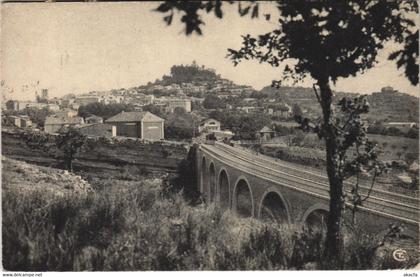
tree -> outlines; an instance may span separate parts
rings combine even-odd
[[[289,61],[283,72],[283,79],[290,79],[297,83],[308,76],[315,80],[314,91],[322,110],[322,121],[312,124],[309,119],[299,118],[303,128],[315,130],[320,138],[325,139],[327,171],[329,182],[330,201],[324,261],[328,261],[325,266],[340,269],[342,256],[342,243],[341,230],[344,199],[343,181],[350,174],[358,174],[371,168],[371,161],[376,159],[375,146],[366,139],[364,127],[359,116],[368,111],[369,106],[364,98],[348,99],[343,100],[339,103],[342,113],[341,117],[335,116],[333,105],[334,95],[331,89],[331,82],[364,72],[375,65],[378,52],[386,42],[391,41],[404,44],[411,38],[418,45],[415,22],[406,16],[411,12],[418,12],[417,1],[390,1],[382,0],[374,1],[356,0],[342,1],[332,0],[316,1],[294,0],[276,1],[279,14],[278,26],[273,31],[254,37],[248,34],[243,37],[243,44],[240,50],[229,49],[229,55],[235,65],[245,59],[255,59],[263,63],[267,63],[274,67],[279,67],[282,62]],[[192,2],[174,1],[167,1],[158,6],[157,11],[170,14],[163,19],[170,25],[175,10],[183,12],[181,20],[186,25],[186,34],[202,33],[201,27],[202,23],[200,11],[213,12],[219,18],[223,17],[221,1],[196,1]],[[406,68],[406,72],[413,84],[417,84],[418,78],[411,78],[416,71],[407,69],[415,67],[419,51],[405,51],[414,58],[404,59],[398,65]],[[253,2],[245,7],[239,4],[239,12],[241,16],[251,13],[251,17],[258,17],[258,3]],[[351,161],[347,161],[346,151],[353,146],[363,152]],[[274,81],[273,85],[279,86],[280,81]],[[378,171],[374,165],[375,175]],[[389,58],[397,58],[398,54]]]
[[[196,120],[193,115],[184,111],[183,113],[173,113],[168,115],[165,119],[165,138],[170,139],[191,139],[194,134],[194,129],[196,125]],[[180,109],[183,110],[185,109]]]
[[[206,96],[202,104],[204,108],[209,109],[214,109],[225,108],[225,103],[217,96],[211,94],[207,96]]]
[[[181,107],[175,107],[173,111],[174,114],[180,116],[184,115],[186,112],[185,108]]]
[[[12,100],[8,100],[5,104],[6,105],[6,109],[11,111],[15,109],[15,105],[16,101]]]
[[[92,115],[92,114],[103,118],[106,119],[119,113],[123,111],[129,112],[134,110],[134,106],[130,104],[121,104],[115,103],[111,104],[107,104],[96,102],[98,103],[91,103],[86,105],[80,106],[78,111],[78,115],[82,117],[86,117]]]
[[[56,137],[55,141],[57,148],[61,150],[64,155],[64,159],[68,170],[71,172],[73,171],[73,161],[76,155],[82,147],[86,141],[86,136],[82,134],[76,129],[70,127],[64,134],[60,134]]]
[[[36,108],[25,108],[24,111],[24,113],[28,115],[32,122],[33,122],[39,127],[43,128],[44,126],[45,121],[46,117],[52,114],[52,112],[47,108],[38,109]]]
[[[418,139],[419,137],[419,128],[417,128],[413,127],[409,129],[407,133],[407,137],[415,139]]]
[[[267,97],[267,95],[262,93],[258,91],[253,91],[250,96],[251,98],[262,99]]]
[[[161,109],[157,106],[152,104],[149,104],[142,107],[143,112],[144,111],[147,111],[156,115],[160,117],[163,117],[163,113]]]
[[[261,113],[239,113],[236,111],[219,111],[215,110],[217,111],[212,111],[209,115],[209,117],[220,121],[222,126],[227,129],[231,130],[236,135],[235,137],[239,139],[250,140],[256,139],[256,132],[265,126],[268,126],[272,123],[268,115]]]
[[[303,115],[302,112],[302,111],[299,105],[295,103],[292,107],[292,116],[294,117],[298,117]]]
[[[387,130],[387,135],[394,136],[400,136],[401,134],[402,133],[400,129],[395,127],[389,127]]]

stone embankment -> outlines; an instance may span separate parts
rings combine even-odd
[[[149,171],[176,172],[180,163],[187,157],[190,145],[186,143],[182,143],[163,141],[150,142],[133,139],[123,138],[115,138],[89,137],[82,149],[78,153],[74,162],[74,168],[83,170],[110,171],[120,170],[126,167],[135,167]],[[2,155],[15,159],[46,166],[59,167],[63,167],[63,154],[54,144],[54,135],[50,135],[46,134],[48,147],[35,147],[28,145],[27,140],[31,133],[19,130],[2,130]]]

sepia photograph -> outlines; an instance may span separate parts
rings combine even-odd
[[[109,272],[238,271],[315,274],[319,271],[361,271],[378,275],[396,269],[396,276],[416,277],[420,269],[419,134],[419,2],[411,0],[148,1],[22,1],[1,2],[1,68],[1,252],[3,277],[34,277],[63,272]]]

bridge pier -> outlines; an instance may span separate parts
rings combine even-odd
[[[265,220],[269,219],[292,224],[306,224],[315,228],[321,228],[327,217],[329,200],[328,183],[326,176],[322,176],[291,166],[268,160],[261,155],[255,156],[245,151],[216,142],[214,146],[201,144],[196,154],[199,177],[198,188],[208,202],[217,202],[223,209],[231,209],[239,215],[246,217],[251,216]],[[419,227],[418,218],[419,212],[418,201],[402,196],[406,201],[399,203],[394,200],[385,200],[385,196],[396,197],[389,192],[379,191],[381,195],[377,198],[373,192],[366,205],[360,208],[356,215],[357,224],[372,232],[386,232],[389,225],[402,223],[406,226],[405,234],[417,240]],[[347,209],[344,216],[348,222],[351,218],[351,213]]]

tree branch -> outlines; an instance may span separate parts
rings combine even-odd
[[[376,178],[378,174],[377,169],[375,169],[374,176],[373,176],[370,188],[366,196],[366,197],[361,200],[362,202],[366,200],[370,197],[371,192],[372,192],[375,181]]]
[[[320,98],[316,88],[316,84],[314,82],[313,87],[318,103],[322,106],[321,107],[323,106]]]

